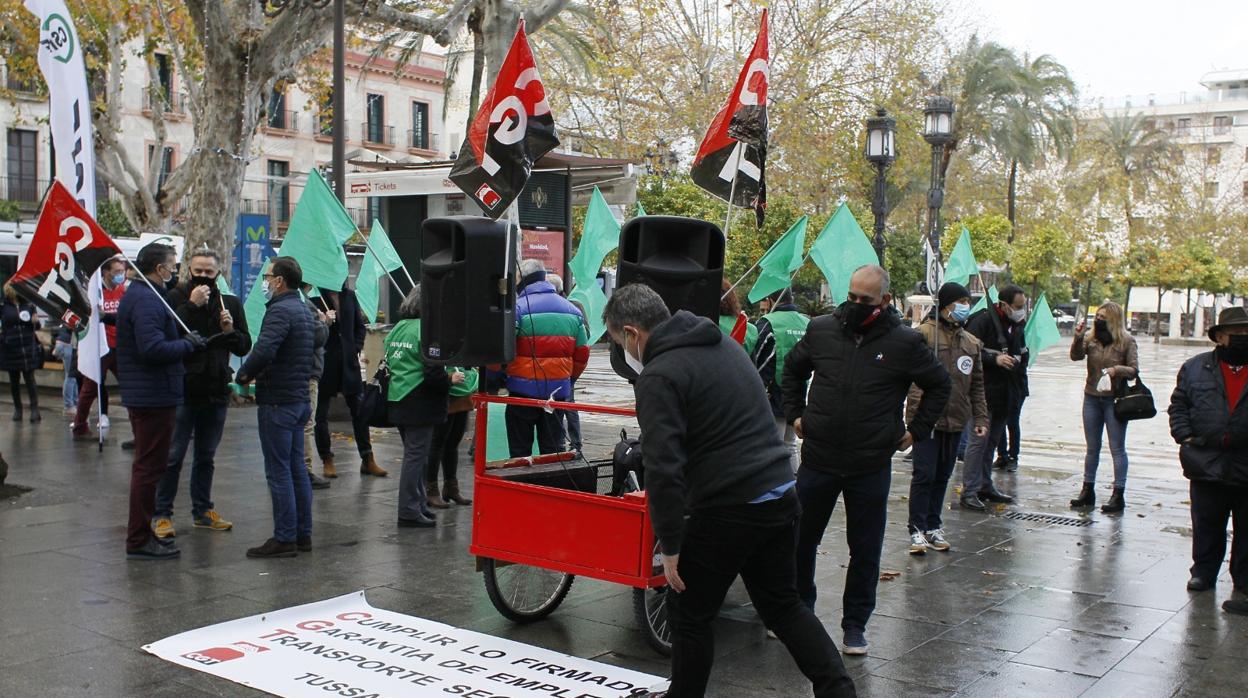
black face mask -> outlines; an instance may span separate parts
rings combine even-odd
[[[189,285],[192,290],[199,286],[209,286],[212,291],[216,292],[216,281],[214,277],[200,276],[192,276],[189,280]]]
[[[1113,342],[1113,336],[1111,332],[1107,320],[1097,319],[1094,323],[1094,334],[1097,341],[1102,345],[1107,346]]]
[[[875,322],[883,312],[883,307],[864,304],[846,300],[840,307],[840,314],[845,328],[852,332],[861,334]]]
[[[1231,335],[1229,345],[1217,347],[1216,351],[1220,360],[1232,366],[1241,366],[1248,365],[1248,335]]]

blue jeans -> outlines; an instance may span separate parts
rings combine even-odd
[[[802,510],[799,525],[796,553],[797,592],[804,603],[813,610],[815,606],[817,591],[814,578],[818,548],[838,498],[844,496],[847,523],[845,536],[850,555],[843,595],[843,611],[842,628],[864,630],[875,606],[881,556],[886,524],[888,495],[891,482],[891,469],[885,468],[878,471],[848,476],[814,470],[804,465],[799,469],[796,487]]]
[[[312,527],[311,505],[312,491],[307,468],[303,460],[304,441],[303,434],[304,427],[311,414],[311,408],[307,402],[273,405],[260,403],[257,410],[259,434],[264,461],[266,479],[270,490],[274,521],[274,537],[278,542],[293,543],[299,538],[310,538]]]
[[[1083,408],[1083,423],[1087,447],[1084,469],[1084,484],[1095,484],[1096,477],[1102,445],[1102,432],[1106,432],[1109,438],[1110,450],[1114,467],[1114,488],[1125,488],[1128,466],[1128,459],[1125,447],[1126,422],[1119,421],[1114,412],[1114,398],[1110,396],[1102,397],[1085,394]]]
[[[940,529],[942,525],[941,513],[943,509],[948,485],[956,464],[956,451],[963,432],[947,432],[937,430],[928,438],[913,446],[913,474],[910,486],[909,509],[909,530],[912,534],[917,531],[925,532]]]
[[[79,387],[73,363],[73,350],[68,348],[58,353],[53,353],[62,361],[64,374],[62,395],[64,408],[70,410],[76,408]]]
[[[224,405],[192,406],[182,405],[177,407],[174,427],[166,470],[157,488],[155,516],[160,517],[172,517],[174,501],[177,493],[183,461],[193,436],[194,448],[190,479],[190,493],[192,504],[192,516],[199,517],[215,507],[211,499],[215,452],[222,436],[228,408]]]

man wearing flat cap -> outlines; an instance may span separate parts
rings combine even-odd
[[[1222,604],[1226,612],[1248,616],[1248,530],[1238,531],[1239,525],[1248,523],[1248,309],[1230,306],[1221,312],[1217,324],[1210,328],[1209,336],[1216,345],[1214,350],[1191,357],[1181,368],[1169,410],[1171,434],[1180,445],[1180,460],[1184,474],[1190,481],[1190,497],[1193,528],[1193,563],[1187,589],[1199,593],[1214,587],[1225,555],[1227,519],[1232,516],[1235,528],[1230,559],[1230,570],[1236,596]]]

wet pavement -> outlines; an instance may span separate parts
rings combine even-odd
[[[378,461],[394,473],[384,480],[359,476],[352,446],[343,436],[335,439],[341,477],[314,497],[314,551],[292,560],[248,561],[243,551],[269,537],[272,522],[251,408],[232,409],[218,458],[214,500],[236,529],[223,533],[191,529],[185,473],[175,518],[182,558],[171,562],[128,562],[122,554],[130,457],[116,445],[130,434],[121,409],[115,409],[112,439],[101,455],[92,444],[73,444],[64,420],[46,411],[42,424],[11,423],[9,404],[0,402],[0,448],[12,466],[10,481],[36,487],[29,495],[0,502],[0,696],[141,696],[258,695],[244,687],[163,662],[137,649],[146,643],[192,628],[366,589],[371,604],[662,676],[667,670],[635,624],[629,589],[578,578],[564,604],[546,621],[519,627],[502,618],[491,605],[467,548],[472,518],[469,506],[441,512],[437,530],[395,529],[399,440],[393,432],[375,431]],[[1219,604],[1233,593],[1225,566],[1216,591],[1190,595],[1185,589],[1191,544],[1187,493],[1164,417],[1131,426],[1127,439],[1132,466],[1123,516],[1092,514],[1088,525],[1027,519],[1026,514],[1072,516],[1066,505],[1081,483],[1083,444],[1080,416],[1082,369],[1054,347],[1032,369],[1032,395],[1024,412],[1021,470],[998,478],[998,486],[1019,496],[1019,504],[986,515],[951,508],[945,522],[953,551],[912,558],[905,526],[909,463],[896,459],[883,566],[900,575],[881,584],[866,657],[845,657],[862,696],[1243,696],[1248,675],[1248,618],[1227,617]],[[768,640],[742,589],[734,588],[716,628],[716,662],[711,697],[810,696],[810,688],[778,642]],[[840,595],[846,561],[843,510],[838,506],[819,557],[820,614],[839,645]],[[1141,342],[1143,373],[1164,411],[1178,365],[1199,348],[1158,346]],[[578,391],[581,402],[626,403],[631,394],[597,351]],[[625,419],[586,418],[588,453],[598,456],[611,448]],[[1107,498],[1111,467],[1105,451],[1097,497]]]

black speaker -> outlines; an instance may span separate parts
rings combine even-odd
[[[482,217],[459,216],[426,220],[422,225],[421,302],[422,333],[420,350],[423,362],[439,365],[474,366],[508,362],[515,357],[515,281],[510,269],[515,269],[516,230],[506,223]]]
[[[723,232],[713,223],[691,218],[668,216],[643,216],[630,219],[621,230],[616,289],[637,282],[647,284],[663,298],[670,311],[685,310],[717,321],[721,290],[725,243]]]

